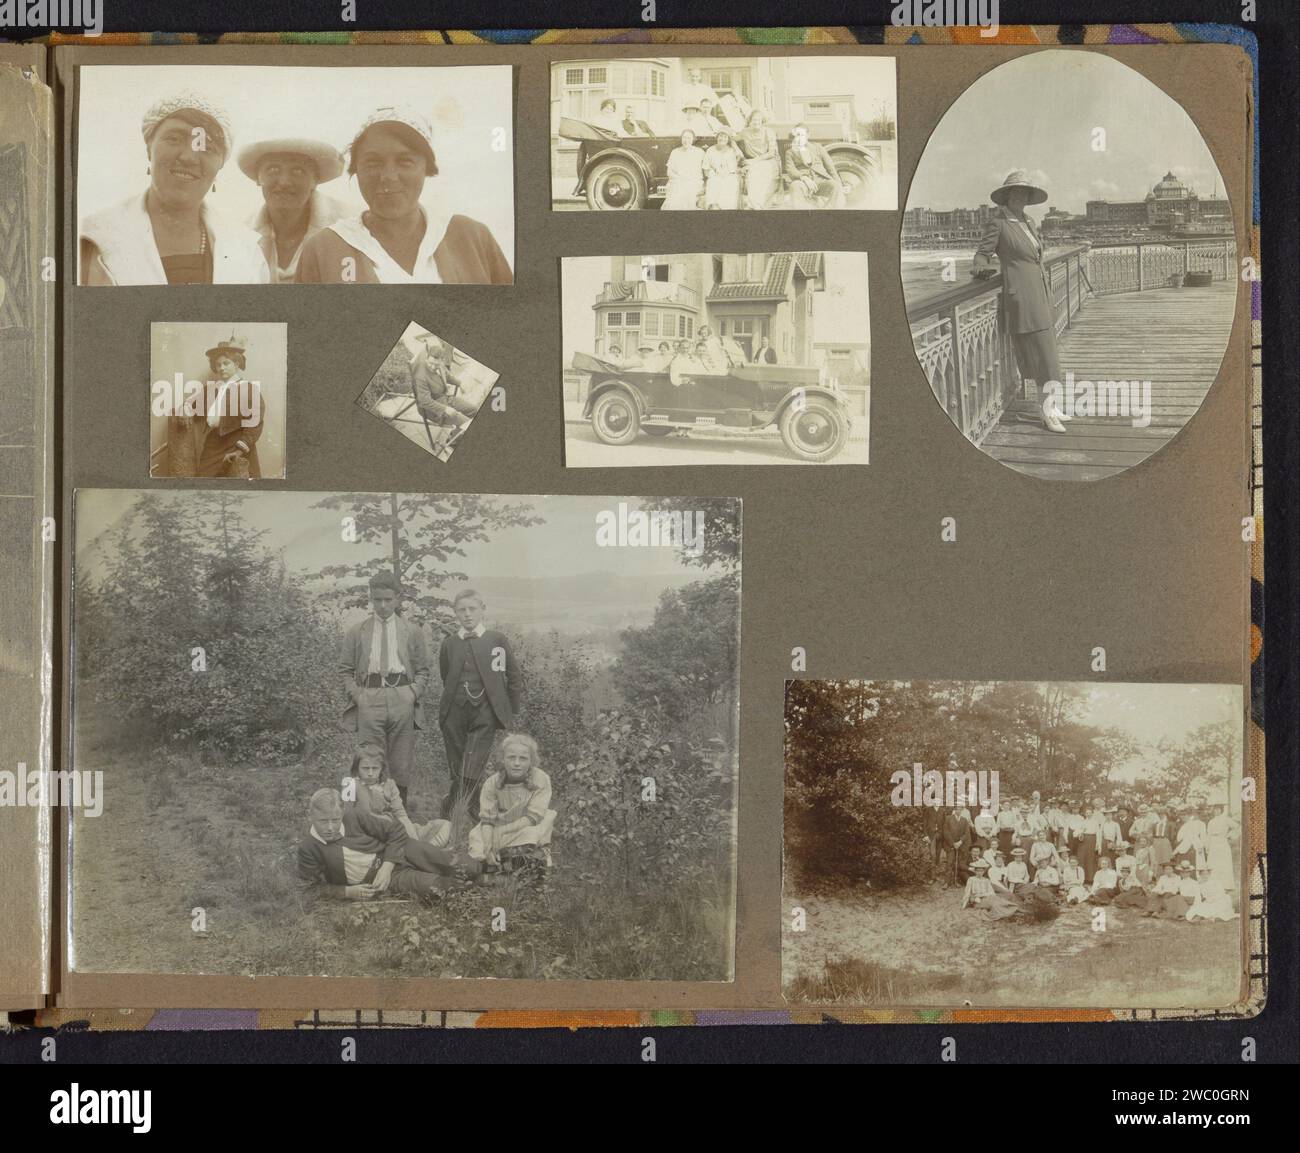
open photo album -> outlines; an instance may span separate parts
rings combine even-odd
[[[391,1010],[778,1015],[780,1020],[1092,1020],[1253,1015],[1266,996],[1258,230],[1252,58],[1232,43],[872,43],[830,33],[742,42],[703,32],[584,42],[97,43],[0,46],[0,1010]]]

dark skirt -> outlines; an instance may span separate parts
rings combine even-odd
[[[1086,836],[1080,839],[1076,855],[1085,876],[1085,882],[1090,886],[1097,867],[1097,858],[1094,836]]]
[[[1043,329],[1037,331],[1012,334],[1012,338],[1017,366],[1023,380],[1033,380],[1041,389],[1050,380],[1063,386],[1063,378],[1060,366],[1056,336],[1053,329]]]

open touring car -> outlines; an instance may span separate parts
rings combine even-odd
[[[580,142],[576,160],[578,180],[574,195],[585,197],[589,208],[599,210],[631,210],[659,204],[664,198],[669,153],[680,144],[680,136],[620,135],[598,124],[563,116],[558,129],[559,137]],[[809,138],[827,149],[845,192],[838,207],[855,208],[864,206],[882,169],[881,159],[870,146],[844,139],[838,125],[812,124]],[[789,125],[772,124],[783,160],[789,144]],[[715,137],[700,134],[695,142],[703,149],[713,145]]]
[[[840,453],[850,437],[851,419],[848,401],[833,384],[822,382],[819,368],[781,365],[734,365],[724,373],[650,369],[641,365],[621,365],[579,352],[574,355],[573,368],[590,376],[590,385],[583,412],[598,439],[607,445],[630,445],[642,432],[651,437],[665,437],[675,430],[720,429],[754,433],[776,426],[787,449],[803,461],[826,462]]]

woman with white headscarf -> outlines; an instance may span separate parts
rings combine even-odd
[[[183,92],[163,98],[151,106],[141,122],[150,183],[145,191],[88,217],[80,226],[79,283],[87,286],[122,285],[267,283],[271,276],[254,232],[239,224],[222,220],[204,201],[231,152],[234,141],[226,111],[205,97]]]

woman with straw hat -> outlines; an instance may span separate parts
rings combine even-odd
[[[1036,225],[1025,211],[1026,206],[1046,202],[1048,193],[1031,182],[1025,170],[1013,170],[990,197],[999,208],[991,215],[974,257],[972,275],[978,279],[990,278],[999,270],[992,264],[995,257],[1002,275],[1002,306],[1004,323],[1011,335],[1016,361],[1022,380],[1033,380],[1040,390],[1042,423],[1051,432],[1066,433],[1062,420],[1070,418],[1059,410],[1047,385],[1059,390],[1063,382],[1055,330],[1055,317],[1043,255],[1044,246]]]

